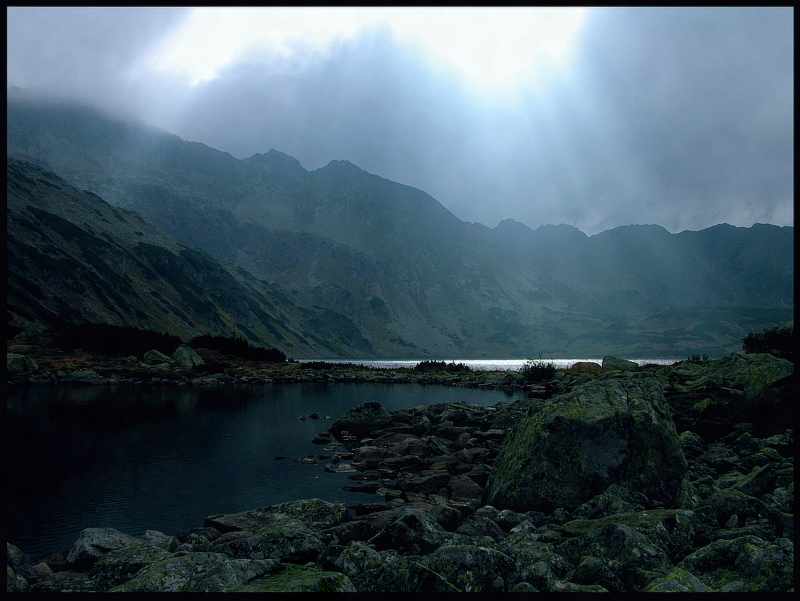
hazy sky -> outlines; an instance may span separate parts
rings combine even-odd
[[[724,222],[747,227],[756,222],[793,225],[793,8],[396,9],[7,8],[8,84],[83,99],[243,158],[274,148],[296,157],[307,170],[319,168],[332,160],[347,159],[369,172],[427,191],[460,218],[494,227],[502,219],[513,218],[535,228],[543,224],[569,223],[590,234],[630,223],[659,224],[674,232],[700,229]]]

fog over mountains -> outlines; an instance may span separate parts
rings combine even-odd
[[[672,234],[657,225],[624,226],[589,237],[569,225],[544,226],[534,230],[509,219],[492,228],[461,221],[425,192],[373,175],[346,161],[334,161],[315,171],[306,171],[297,160],[274,149],[242,160],[204,145],[186,141],[165,132],[117,120],[90,107],[37,100],[10,93],[7,108],[9,281],[8,319],[29,328],[85,320],[165,330],[186,338],[202,333],[238,334],[258,343],[278,347],[293,357],[595,357],[611,354],[633,357],[683,357],[700,352],[715,356],[739,349],[745,334],[793,320],[793,228],[758,224],[748,229],[721,224],[698,232]]]

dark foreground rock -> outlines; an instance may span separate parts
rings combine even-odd
[[[651,370],[585,372],[550,385],[561,394],[483,408],[459,403],[388,412],[378,403],[368,403],[343,416],[332,427],[334,453],[329,465],[308,465],[309,469],[353,469],[353,485],[375,493],[375,503],[349,505],[310,499],[233,514],[209,516],[203,525],[171,535],[150,531],[135,537],[107,528],[86,529],[72,548],[35,562],[7,542],[7,591],[35,592],[67,591],[403,592],[792,592],[794,573],[794,436],[786,427],[757,430],[752,422],[724,421],[721,414],[709,414],[707,423],[698,409],[689,421],[708,425],[701,434],[685,427],[687,420],[674,418],[693,393],[724,403],[735,421],[760,402],[778,408],[787,395],[773,380],[786,366],[751,355],[736,359],[752,376],[721,375],[717,380],[735,392],[719,391],[712,376],[728,368],[719,362]]]

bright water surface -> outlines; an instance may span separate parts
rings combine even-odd
[[[208,515],[238,512],[302,498],[319,498],[349,502],[374,502],[381,497],[340,490],[349,482],[347,475],[325,472],[325,460],[309,465],[291,461],[308,455],[331,454],[310,441],[350,408],[374,399],[390,410],[455,401],[486,405],[518,399],[501,391],[408,384],[338,384],[308,383],[217,387],[213,388],[144,386],[30,387],[10,390],[7,402],[6,439],[6,539],[35,558],[70,547],[84,528],[109,526],[135,536],[150,528],[170,534],[202,525]],[[315,411],[326,419],[298,419]]]
[[[527,363],[528,359],[445,359],[445,363],[462,363],[474,370],[493,371],[517,371]],[[404,368],[412,368],[424,359],[402,360],[347,360],[327,359],[317,360],[307,359],[299,362],[322,361],[330,363],[350,363],[383,369]],[[588,359],[541,359],[542,361],[555,364],[557,368],[568,368],[578,362],[592,362],[602,365],[602,358],[592,358]],[[675,363],[681,359],[630,359],[641,366],[647,364],[670,365]]]

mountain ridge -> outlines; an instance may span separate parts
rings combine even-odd
[[[375,356],[532,356],[538,352],[581,353],[644,348],[631,342],[636,331],[644,332],[650,353],[708,351],[723,353],[740,346],[741,328],[779,325],[792,319],[793,293],[792,230],[768,225],[744,235],[742,229],[700,231],[693,235],[672,234],[658,226],[625,226],[590,236],[567,224],[531,228],[513,220],[503,220],[494,228],[463,222],[425,192],[364,171],[348,161],[335,161],[309,172],[295,158],[274,149],[242,159],[161,131],[136,129],[123,136],[107,136],[99,147],[82,130],[117,133],[125,128],[102,123],[100,114],[9,101],[7,154],[31,157],[74,185],[87,188],[115,206],[135,211],[146,221],[181,245],[203,249],[216,261],[280,288],[296,307],[314,307],[341,315],[351,322]],[[704,315],[698,323],[694,317],[660,338],[652,317],[676,310]],[[736,307],[750,317],[725,334],[727,308]],[[703,309],[721,307],[712,320]],[[758,310],[773,311],[766,321]]]

